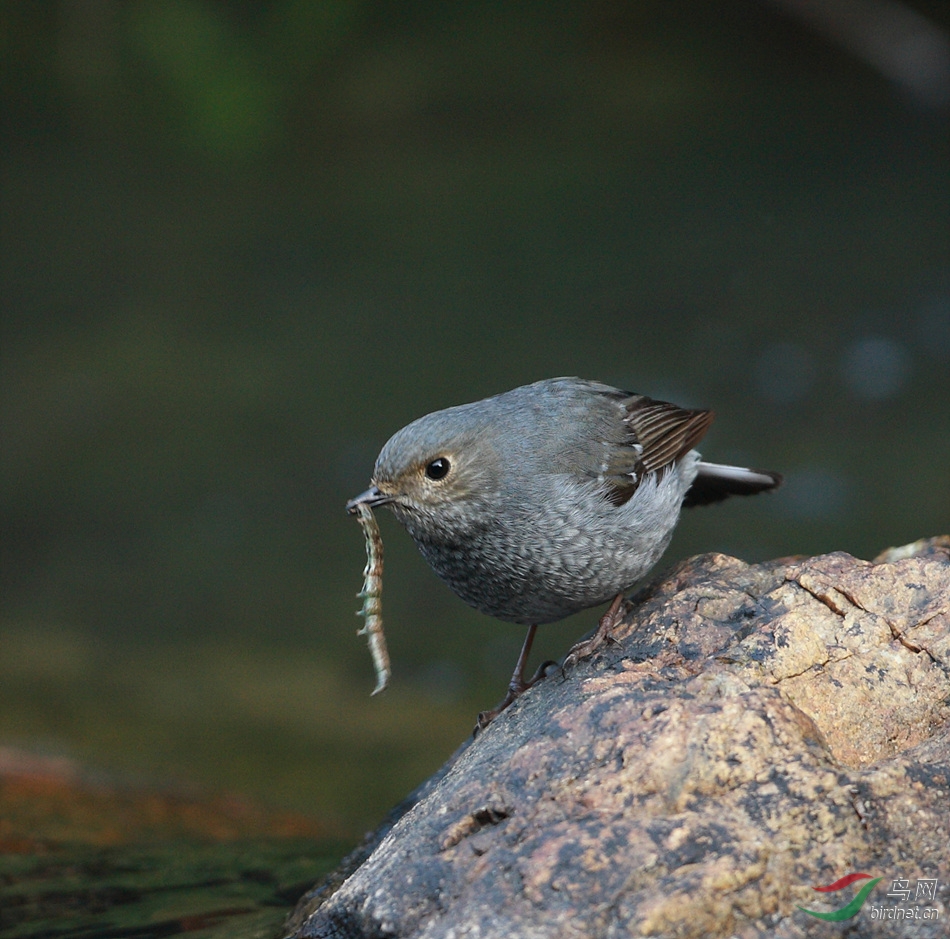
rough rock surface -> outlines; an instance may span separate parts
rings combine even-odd
[[[448,764],[338,876],[304,900],[289,928],[294,937],[789,937],[946,937],[950,924],[950,538],[943,537],[892,550],[869,563],[841,553],[751,565],[718,554],[693,558],[635,598],[613,643],[566,675],[549,677],[524,696]],[[855,871],[881,878],[858,913],[841,923],[826,923],[800,910],[833,911],[846,907],[867,879],[835,892],[814,892]],[[910,897],[893,896],[896,880],[907,881]]]

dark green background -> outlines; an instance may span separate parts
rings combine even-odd
[[[703,454],[782,470],[788,485],[777,494],[688,513],[663,564],[695,552],[721,550],[749,560],[841,550],[869,558],[883,548],[950,529],[950,112],[940,94],[922,97],[769,2],[636,2],[452,3],[163,0],[71,2],[0,5],[0,538],[0,743],[67,754],[113,773],[234,790],[326,818],[355,835],[435,768],[502,692],[521,639],[520,629],[472,613],[436,580],[393,519],[384,516],[386,624],[394,666],[393,688],[374,700],[366,644],[355,636],[364,544],[342,503],[366,486],[377,450],[392,432],[420,414],[552,375],[577,374],[719,413]],[[598,616],[595,610],[543,631],[540,655],[559,656]],[[945,38],[950,16],[944,2],[913,4]]]

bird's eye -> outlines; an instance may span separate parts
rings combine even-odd
[[[441,480],[450,472],[451,465],[448,459],[443,457],[439,457],[429,462],[425,468],[425,473],[428,478],[432,480]]]

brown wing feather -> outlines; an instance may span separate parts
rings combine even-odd
[[[645,397],[640,397],[627,404],[628,414],[626,421],[643,449],[639,459],[647,472],[654,472],[674,462],[690,450],[703,437],[715,417],[711,410],[688,410],[666,402],[658,401]]]
[[[714,418],[714,412],[707,410],[691,410],[639,395],[626,396],[622,402],[626,415],[623,420],[628,432],[628,438],[624,445],[615,448],[605,474],[606,489],[605,497],[619,508],[631,499],[645,475],[660,470],[686,454],[703,436]]]

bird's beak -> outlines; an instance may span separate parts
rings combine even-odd
[[[380,491],[378,487],[374,486],[347,502],[345,507],[347,512],[351,514],[355,511],[358,505],[365,505],[371,508],[381,505],[387,504],[393,502],[393,497],[385,494]]]

